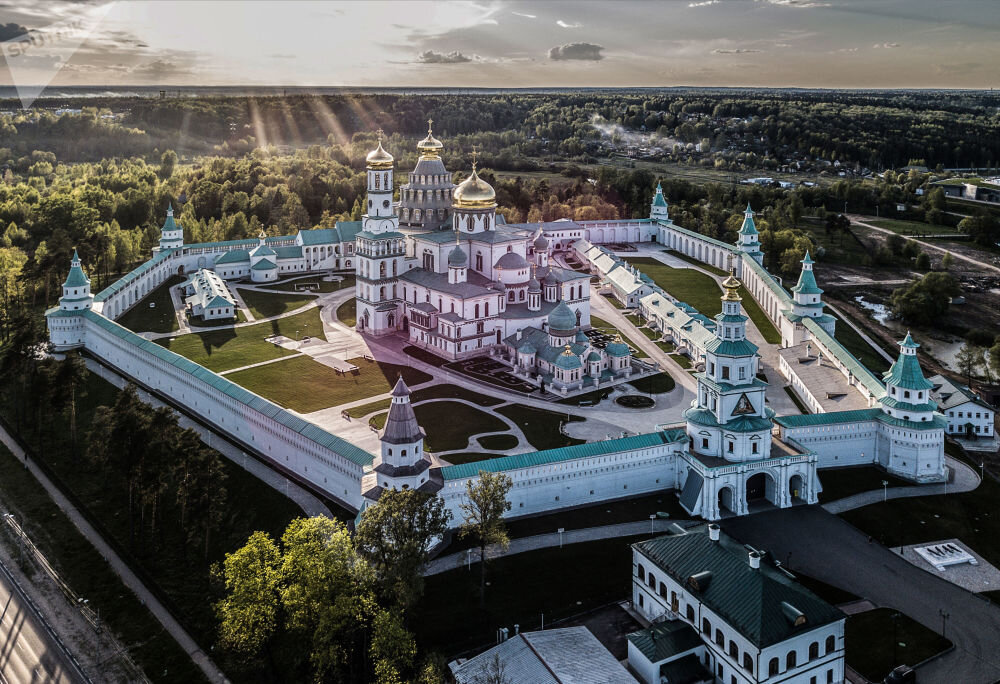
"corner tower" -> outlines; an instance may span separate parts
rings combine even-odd
[[[663,194],[661,183],[658,182],[650,210],[650,218],[655,221],[669,221],[668,208],[668,204]]]
[[[92,308],[94,298],[90,290],[90,280],[84,272],[76,250],[74,250],[70,271],[62,287],[62,294],[58,306],[46,311],[46,319],[51,342],[56,351],[64,351],[84,346],[85,338],[84,312]]]
[[[924,377],[916,353],[920,345],[914,341],[909,332],[900,343],[900,355],[883,377],[886,387],[886,395],[880,401],[883,411],[894,418],[915,423],[932,421],[938,405],[930,399],[930,394],[933,384]]]
[[[175,222],[172,204],[168,204],[165,221],[161,229],[161,234],[158,246],[159,250],[178,248],[183,246],[183,228]]]
[[[763,263],[763,253],[760,248],[759,235],[755,225],[754,219],[755,213],[748,202],[744,215],[744,220],[738,235],[738,240],[736,244],[737,249],[742,251],[759,264]]]
[[[416,489],[428,481],[430,464],[424,450],[424,434],[418,424],[410,399],[411,392],[400,376],[392,392],[390,405],[384,429],[380,439],[381,443],[381,451],[374,467],[379,487],[387,489]]]

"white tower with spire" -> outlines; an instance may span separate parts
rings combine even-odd
[[[410,399],[411,392],[400,376],[392,392],[391,401],[384,429],[380,438],[381,450],[374,464],[378,488],[383,489],[417,489],[428,481],[431,462],[424,450],[424,441],[425,435],[418,424]]]
[[[85,325],[83,314],[92,308],[94,298],[90,289],[90,280],[83,271],[78,253],[74,250],[70,271],[62,287],[62,294],[58,306],[45,313],[51,341],[56,351],[62,351],[83,347],[85,342]]]
[[[161,234],[158,247],[159,250],[178,248],[183,246],[183,228],[175,222],[172,204],[168,204],[165,221],[161,229]]]
[[[744,220],[739,233],[738,240],[736,244],[737,248],[745,253],[757,263],[762,265],[763,261],[763,253],[760,248],[759,235],[755,225],[754,218],[755,213],[748,202],[744,215]]]
[[[668,204],[663,194],[661,183],[658,182],[650,210],[650,218],[654,221],[669,221]]]
[[[357,233],[355,251],[356,260],[357,330],[366,334],[379,335],[389,334],[401,327],[402,309],[401,291],[397,279],[403,269],[406,249],[405,236],[398,231],[398,220],[393,203],[393,157],[382,147],[382,132],[380,129],[378,147],[367,155],[367,212],[363,217],[363,230]]]

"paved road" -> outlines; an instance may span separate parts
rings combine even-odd
[[[86,681],[78,672],[63,649],[49,634],[38,619],[35,613],[4,571],[0,571],[0,681],[17,684],[31,682],[47,682],[73,684]]]
[[[27,464],[28,469],[53,500],[83,535],[106,560],[125,585],[141,600],[169,634],[173,637],[211,682],[228,682],[219,669],[173,616],[145,586],[128,565],[90,524],[47,476],[35,464],[32,459]],[[24,452],[15,440],[0,427],[0,439],[17,459],[24,461]],[[26,679],[12,679],[11,682],[34,681],[30,677]],[[0,644],[0,658],[3,654],[3,644]]]
[[[954,650],[920,668],[919,677],[921,684],[988,684],[1000,680],[1000,607],[913,565],[876,542],[869,543],[865,535],[839,518],[816,506],[803,506],[722,521],[723,529],[738,540],[766,549],[783,561],[791,554],[790,568],[863,597],[878,605],[897,609],[929,628],[940,633],[942,622],[939,609],[951,613],[946,636],[956,644]]]

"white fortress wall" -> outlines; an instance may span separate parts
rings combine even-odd
[[[278,467],[313,485],[352,510],[359,510],[361,503],[361,477],[371,464],[373,456],[200,366],[142,338],[94,312],[85,315],[86,329],[85,345],[88,351],[129,378],[159,393]]]
[[[804,449],[816,453],[819,458],[817,465],[819,469],[877,463],[878,459],[879,436],[881,425],[877,420],[869,418],[868,420],[856,420],[803,427],[780,427],[781,441],[793,441]]]

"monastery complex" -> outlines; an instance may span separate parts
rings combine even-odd
[[[889,372],[878,378],[836,340],[836,319],[827,314],[808,253],[798,281],[790,290],[765,269],[752,208],[748,206],[737,243],[727,244],[674,224],[660,186],[655,189],[648,219],[508,224],[498,212],[494,189],[475,170],[456,186],[439,156],[443,145],[429,132],[419,144],[420,160],[395,199],[393,157],[380,145],[367,156],[367,214],[360,221],[283,236],[203,244],[185,244],[182,230],[169,211],[153,258],[97,294],[76,257],[72,262],[59,305],[45,313],[55,350],[82,349],[126,378],[189,411],[245,449],[358,512],[389,488],[419,489],[440,495],[459,523],[467,484],[483,471],[504,472],[513,479],[511,517],[659,491],[676,490],[686,511],[707,520],[748,513],[758,500],[779,507],[816,502],[824,468],[871,463],[917,484],[946,478],[944,442],[949,420],[940,412],[916,358],[917,342],[907,335]],[[506,364],[514,375],[557,396],[612,385],[654,370],[637,360],[622,339],[596,345],[586,333],[591,329],[591,275],[595,273],[625,307],[633,307],[696,365],[697,393],[681,424],[649,426],[644,434],[457,465],[432,466],[404,381],[395,384],[379,453],[373,454],[116,323],[117,319],[171,276],[186,274],[185,293],[194,312],[213,319],[236,314],[225,281],[274,282],[290,275],[336,271],[356,274],[357,332],[371,338],[394,335],[447,361],[483,356]],[[722,313],[710,318],[681,302],[615,255],[615,246],[652,242],[729,273],[723,284]],[[780,372],[810,408],[808,415],[777,415],[764,401],[771,388],[761,376],[759,348],[749,340],[741,293],[749,293],[780,333]],[[559,267],[554,256],[574,254],[591,272]],[[831,395],[851,398],[841,411]]]

